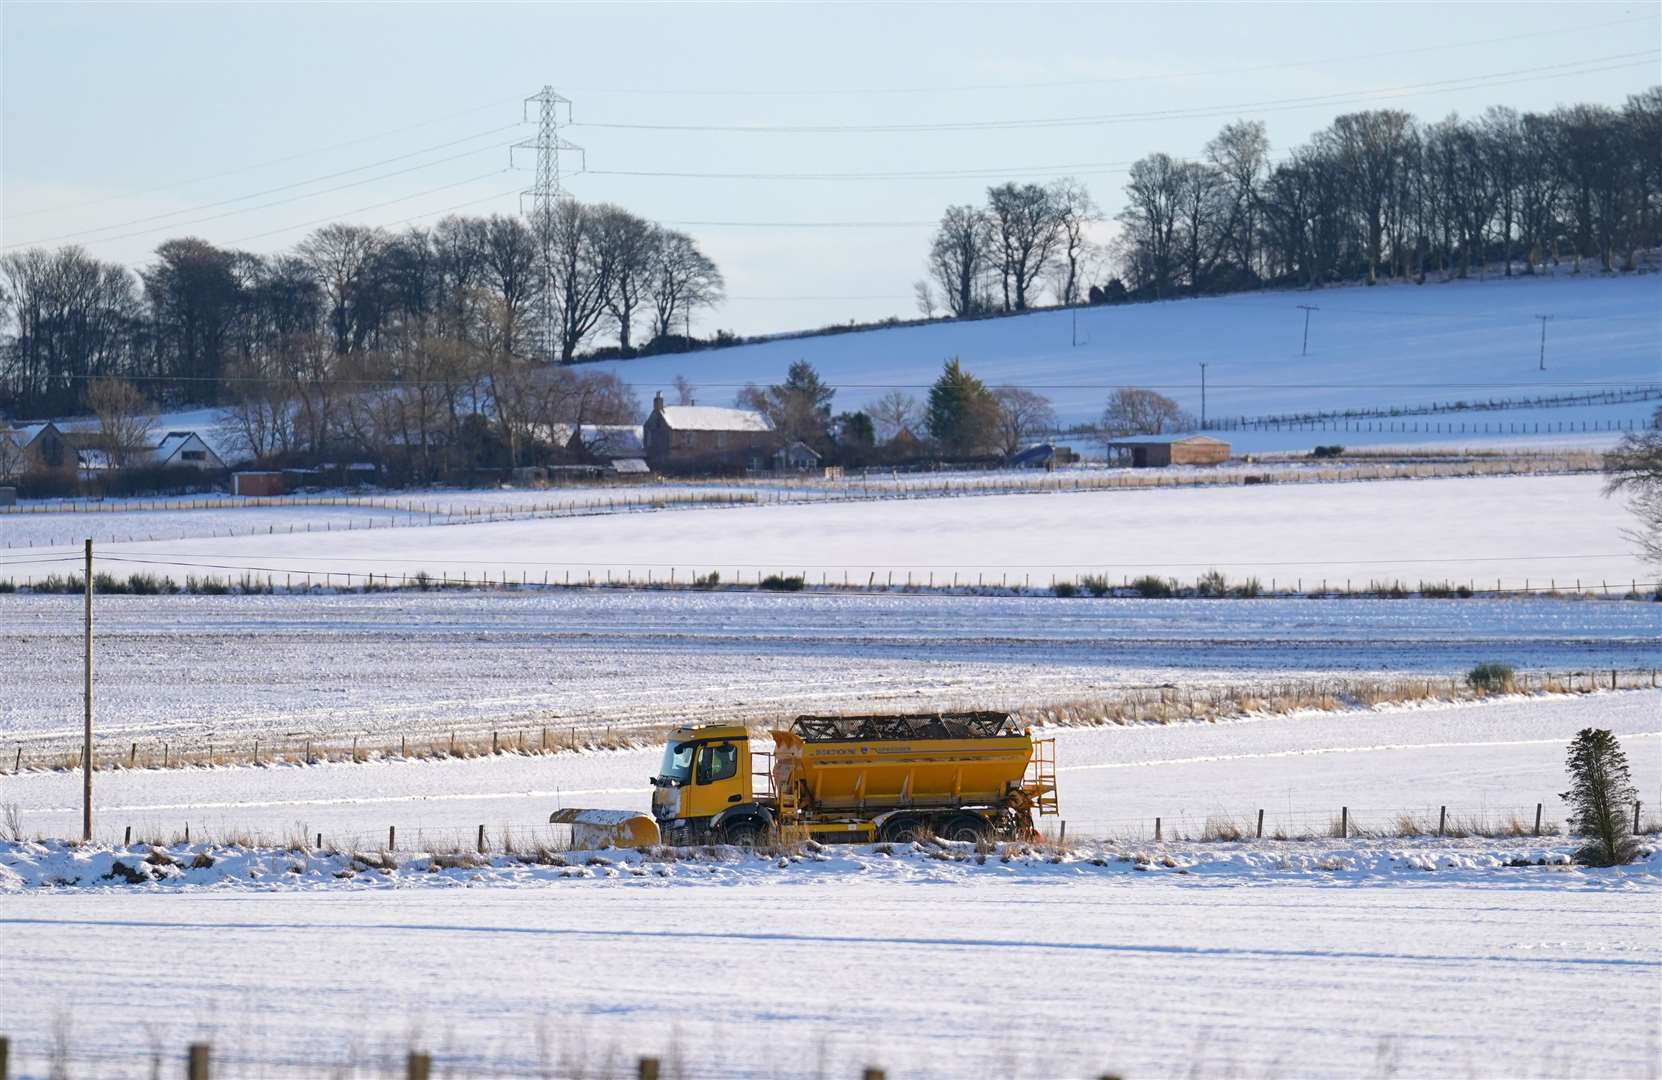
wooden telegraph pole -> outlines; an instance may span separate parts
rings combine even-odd
[[[85,565],[84,578],[85,600],[84,649],[84,734],[83,757],[83,842],[90,842],[92,838],[93,699],[92,679],[93,575],[93,541],[89,537],[85,541]]]

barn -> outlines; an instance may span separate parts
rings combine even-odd
[[[1230,457],[1230,443],[1203,435],[1150,435],[1146,436],[1130,436],[1113,440],[1108,443],[1110,463],[1127,464],[1135,468],[1177,465],[1212,465],[1222,463]]]

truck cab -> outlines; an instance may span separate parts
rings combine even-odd
[[[658,773],[652,777],[652,811],[665,843],[676,844],[711,842],[752,845],[773,825],[773,815],[767,806],[757,802],[753,793],[751,748],[745,728],[734,725],[704,725],[678,728],[668,739]]]

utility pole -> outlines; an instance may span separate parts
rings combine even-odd
[[[1311,312],[1319,309],[1317,306],[1301,304],[1296,306],[1303,310],[1305,315],[1303,338],[1303,343],[1301,347],[1301,356],[1307,355],[1309,325]]]
[[[1071,347],[1077,347],[1079,343],[1077,331],[1077,306],[1070,305],[1070,309],[1072,317],[1071,342]]]
[[[1539,371],[1546,371],[1544,359],[1547,323],[1555,316],[1548,314],[1533,316],[1541,321],[1540,347],[1539,358]]]
[[[1206,425],[1206,371],[1208,364],[1207,362],[1199,362],[1199,366],[1201,371],[1201,428],[1204,429]]]
[[[88,537],[85,542],[84,594],[85,598],[84,649],[84,733],[83,756],[83,843],[92,841],[93,699],[92,667],[93,653],[93,540]]]

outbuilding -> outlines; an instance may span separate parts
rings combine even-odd
[[[232,493],[237,496],[258,497],[269,497],[285,495],[288,490],[287,477],[280,471],[242,471],[232,475]]]
[[[1127,464],[1135,468],[1177,465],[1212,465],[1222,463],[1230,457],[1231,448],[1229,443],[1203,435],[1151,435],[1147,436],[1130,436],[1109,441],[1108,448],[1111,463]]]

